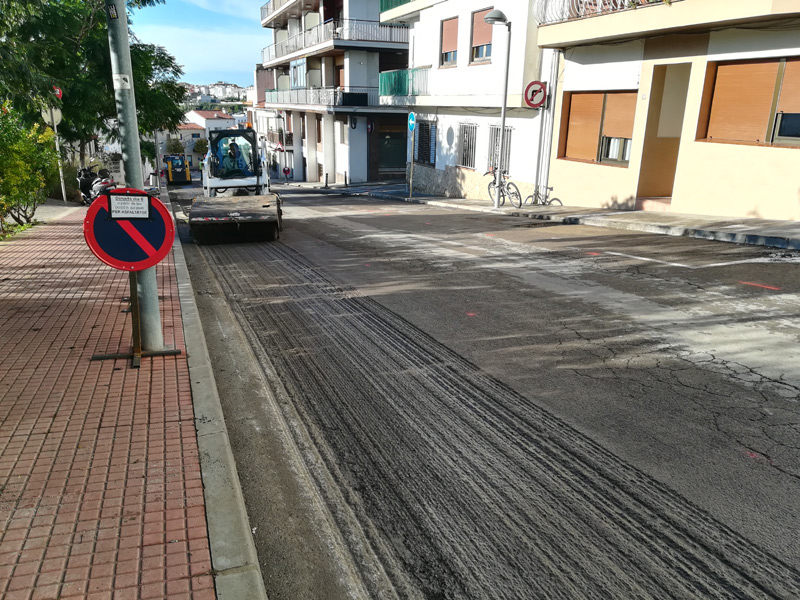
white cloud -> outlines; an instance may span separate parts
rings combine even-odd
[[[212,72],[215,80],[225,80],[242,85],[251,85],[256,63],[261,62],[262,49],[268,45],[268,36],[263,32],[248,34],[240,31],[197,29],[184,28],[168,25],[139,25],[135,30],[137,37],[143,42],[163,46],[182,66],[185,74],[182,80],[197,84],[214,82],[205,80]],[[203,80],[196,80],[197,74],[203,74]]]

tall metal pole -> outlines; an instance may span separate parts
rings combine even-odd
[[[63,203],[67,204],[67,199],[64,176],[60,150],[60,143],[54,113],[52,105],[50,108],[51,124],[52,122],[55,137],[55,141],[57,153],[57,159]]]
[[[500,192],[502,188],[502,176],[503,172],[506,141],[505,123],[506,119],[506,109],[509,80],[509,69],[511,41],[511,22],[507,20],[506,24],[508,31],[504,73],[504,84],[502,97],[502,101],[500,134],[501,138],[500,151],[500,155],[498,158],[498,165],[496,173],[496,192],[494,198],[494,208],[499,208]]]
[[[127,187],[143,189],[143,180],[138,125],[134,93],[126,8],[125,1],[105,0],[107,19],[112,73],[121,139],[123,160]],[[164,347],[160,316],[155,266],[142,271],[130,273],[132,289],[136,288],[140,314],[142,349],[146,351],[160,351]]]

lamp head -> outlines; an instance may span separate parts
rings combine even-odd
[[[486,14],[484,18],[485,23],[492,25],[504,25],[509,22],[506,16],[502,11],[495,9]]]

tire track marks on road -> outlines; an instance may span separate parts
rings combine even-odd
[[[340,284],[283,244],[205,247],[237,314],[246,321],[280,377],[307,429],[358,518],[372,526],[364,528],[387,571],[398,582],[410,575],[419,592],[405,591],[409,597],[444,598],[800,598],[800,574],[718,522],[664,486],[624,462],[540,407],[484,373],[393,313]]]

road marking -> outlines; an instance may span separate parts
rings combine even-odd
[[[766,257],[733,261],[714,263],[703,265],[689,265],[682,263],[673,262],[616,252],[606,251],[605,254],[629,258],[646,262],[652,262],[682,268],[696,270],[698,269],[713,268],[746,264],[773,262],[798,262],[798,259],[782,261],[777,261]]]
[[[781,291],[781,288],[767,285],[750,282],[742,281],[737,282],[744,285],[746,285],[761,288],[776,291]]]

